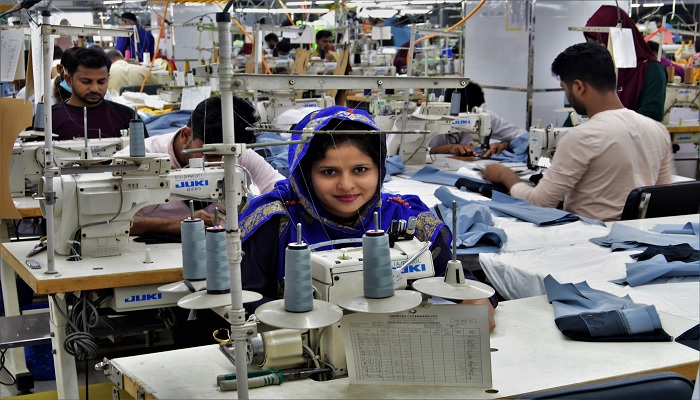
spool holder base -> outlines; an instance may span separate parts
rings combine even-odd
[[[231,305],[231,293],[217,294],[209,294],[204,291],[199,291],[182,297],[177,303],[179,307],[187,309],[206,309],[229,306]],[[242,291],[242,295],[243,303],[250,303],[262,299],[262,295],[254,292],[246,291]]]
[[[284,300],[277,300],[266,303],[257,308],[255,312],[256,317],[262,322],[271,326],[280,328],[303,329],[301,330],[322,328],[333,324],[339,321],[343,315],[343,311],[336,305],[323,301],[314,299],[312,311],[305,312],[289,312],[285,310]]]
[[[490,286],[477,281],[467,280],[463,283],[446,283],[443,277],[423,278],[413,282],[412,287],[419,292],[427,295],[456,300],[477,300],[491,297],[496,291]]]
[[[338,302],[339,306],[346,310],[357,312],[382,314],[389,313],[395,313],[409,310],[418,306],[422,301],[422,296],[419,292],[404,290],[397,290],[393,296],[381,299],[374,299],[360,296],[344,299]]]

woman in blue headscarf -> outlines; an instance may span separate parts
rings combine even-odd
[[[381,193],[381,186],[385,173],[386,146],[384,134],[322,134],[314,135],[308,143],[289,147],[290,179],[277,182],[275,190],[255,198],[242,211],[239,222],[242,236],[244,256],[242,262],[243,289],[257,292],[263,295],[261,303],[282,297],[281,283],[284,277],[284,250],[288,243],[297,242],[296,223],[302,223],[302,240],[311,245],[334,240],[360,238],[366,231],[374,228],[373,213],[378,211],[381,229],[387,231],[392,220],[408,220],[411,215],[418,219],[415,234],[419,240],[433,242],[432,249],[441,248],[434,262],[436,275],[444,275],[446,264],[451,258],[449,229],[431,213],[427,206],[416,196]],[[360,130],[380,130],[366,111],[349,109],[342,106],[334,106],[308,114],[296,125],[295,130],[327,131]],[[490,324],[493,329],[493,308],[496,304],[495,297],[479,302],[490,306]],[[315,250],[328,250],[333,248],[362,245],[355,243],[334,246],[330,243]],[[477,279],[465,268],[465,275],[470,279]],[[301,139],[301,135],[295,134],[293,140]]]

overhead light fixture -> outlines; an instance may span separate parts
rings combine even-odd
[[[312,1],[308,0],[310,1],[291,1],[286,3],[286,6],[307,6],[312,4]]]
[[[629,6],[632,8],[636,8],[640,7],[640,4],[638,3],[634,3]]]
[[[661,7],[664,5],[663,2],[659,2],[655,3],[643,3],[642,7],[649,8],[657,7]]]
[[[238,12],[247,13],[270,14],[291,14],[295,13],[312,14],[324,14],[329,12],[329,9],[321,8],[274,8],[270,9],[260,8],[239,8],[235,10]]]
[[[315,3],[315,4],[319,5],[323,5],[334,4],[335,2],[335,0],[316,0]]]
[[[406,9],[401,11],[402,14],[424,14],[428,13],[432,11],[431,9]]]

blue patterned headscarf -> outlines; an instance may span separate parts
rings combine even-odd
[[[353,238],[360,238],[368,230],[374,228],[372,220],[374,211],[379,212],[381,229],[388,230],[392,220],[407,219],[414,215],[417,219],[416,235],[419,240],[434,242],[437,235],[444,224],[435,217],[424,203],[416,195],[404,195],[400,196],[381,192],[381,186],[385,172],[386,146],[385,135],[379,133],[380,156],[379,175],[377,192],[358,213],[357,221],[351,226],[336,222],[328,212],[314,205],[320,204],[316,196],[309,190],[310,185],[304,178],[300,164],[315,136],[308,143],[290,146],[289,153],[290,178],[277,182],[275,189],[254,199],[242,210],[239,222],[243,241],[248,240],[260,226],[268,221],[275,215],[282,215],[279,231],[280,255],[284,254],[284,249],[288,243],[297,242],[296,223],[302,223],[302,237],[304,242],[314,244],[334,240]],[[321,130],[333,120],[333,126],[342,121],[352,121],[366,126],[368,131],[380,130],[367,112],[339,106],[333,106],[309,114],[296,125],[295,130],[303,130],[315,132]],[[284,259],[279,260],[279,279],[284,277]],[[293,134],[292,140],[302,139],[302,134]],[[316,250],[331,249],[330,245]],[[449,231],[445,228],[443,234],[449,235]]]

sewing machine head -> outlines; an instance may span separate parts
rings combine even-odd
[[[260,116],[261,123],[271,123],[276,117],[289,110],[309,107],[326,108],[335,105],[335,99],[326,95],[318,98],[302,99],[295,99],[290,93],[290,96],[284,97],[272,97],[268,100],[264,101],[258,103],[257,111]]]
[[[668,126],[670,122],[670,114],[671,108],[677,107],[680,108],[690,108],[694,110],[700,110],[700,86],[696,85],[678,84],[667,84],[666,89],[666,94],[664,108],[664,114],[663,123]]]
[[[548,168],[551,164],[551,160],[561,137],[571,128],[554,127],[550,124],[545,128],[532,127],[530,130],[529,149],[529,159],[528,168],[535,169],[539,167]]]

